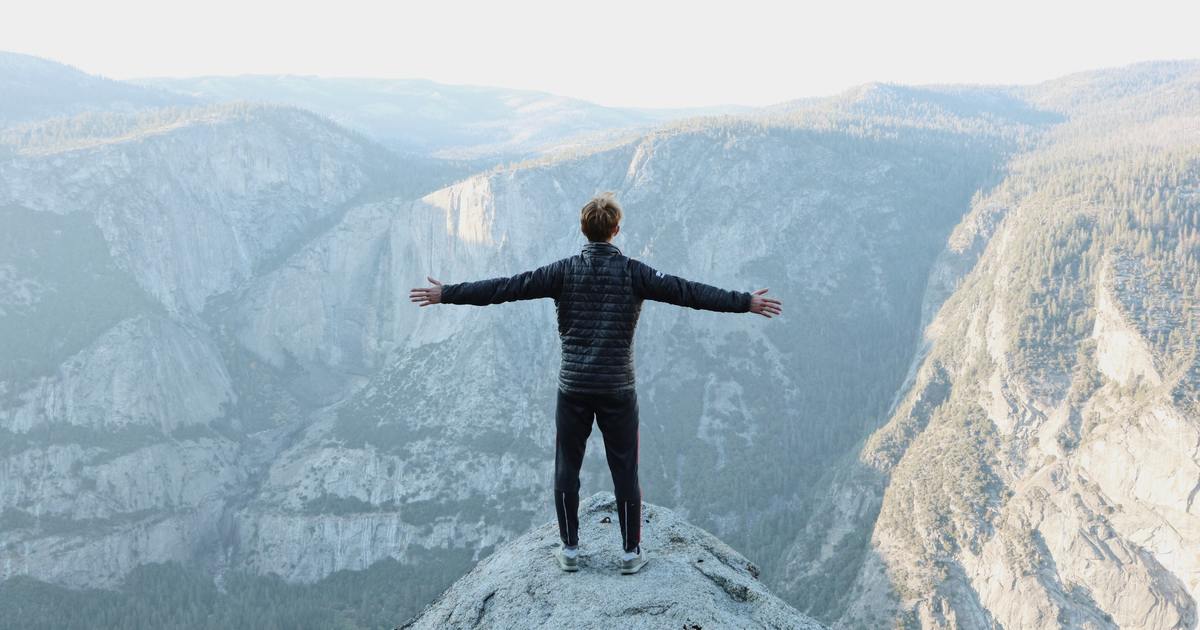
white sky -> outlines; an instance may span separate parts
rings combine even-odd
[[[1200,2],[1149,0],[1135,2],[1030,0],[894,0],[879,2],[827,0],[820,2],[602,0],[589,2],[526,0],[392,2],[275,0],[207,0],[184,3],[167,0],[118,0],[66,2],[59,0],[6,0],[0,25],[0,49],[46,57],[113,78],[223,74],[293,74],[406,78],[543,90],[614,106],[677,106],[733,103],[761,105],[807,96],[830,94],[870,80],[906,83],[1031,83],[1078,71],[1156,59],[1200,58]]]

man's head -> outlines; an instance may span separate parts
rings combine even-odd
[[[604,192],[591,200],[581,209],[581,230],[591,242],[608,242],[619,232],[619,224],[623,217],[622,209],[611,192]]]

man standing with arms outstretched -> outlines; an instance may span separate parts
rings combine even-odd
[[[766,296],[766,288],[751,293],[725,290],[658,272],[644,263],[625,257],[611,241],[619,232],[623,212],[610,192],[590,200],[581,210],[581,229],[589,240],[580,254],[514,276],[448,285],[428,277],[433,286],[411,289],[410,299],[421,306],[440,304],[486,305],[526,299],[554,298],[562,350],[556,411],[556,444],[554,497],[562,546],[553,553],[563,571],[578,571],[578,530],[579,474],[594,419],[601,431],[614,486],[623,547],[620,570],[624,575],[638,572],[647,562],[640,547],[641,493],[638,478],[639,423],[633,364],[633,338],[643,300],[649,299],[697,309],[725,312],[753,312],[769,318],[781,313],[781,301]]]

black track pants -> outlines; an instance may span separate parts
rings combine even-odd
[[[639,421],[636,392],[631,389],[626,392],[607,394],[558,393],[556,411],[555,504],[562,543],[571,546],[578,545],[578,530],[579,474],[594,419],[601,431],[614,487],[624,551],[634,551],[640,544],[641,494],[638,478]]]

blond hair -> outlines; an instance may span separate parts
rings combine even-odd
[[[613,192],[603,192],[584,205],[581,211],[581,229],[590,241],[607,241],[611,238],[623,216],[621,207],[615,198]]]

